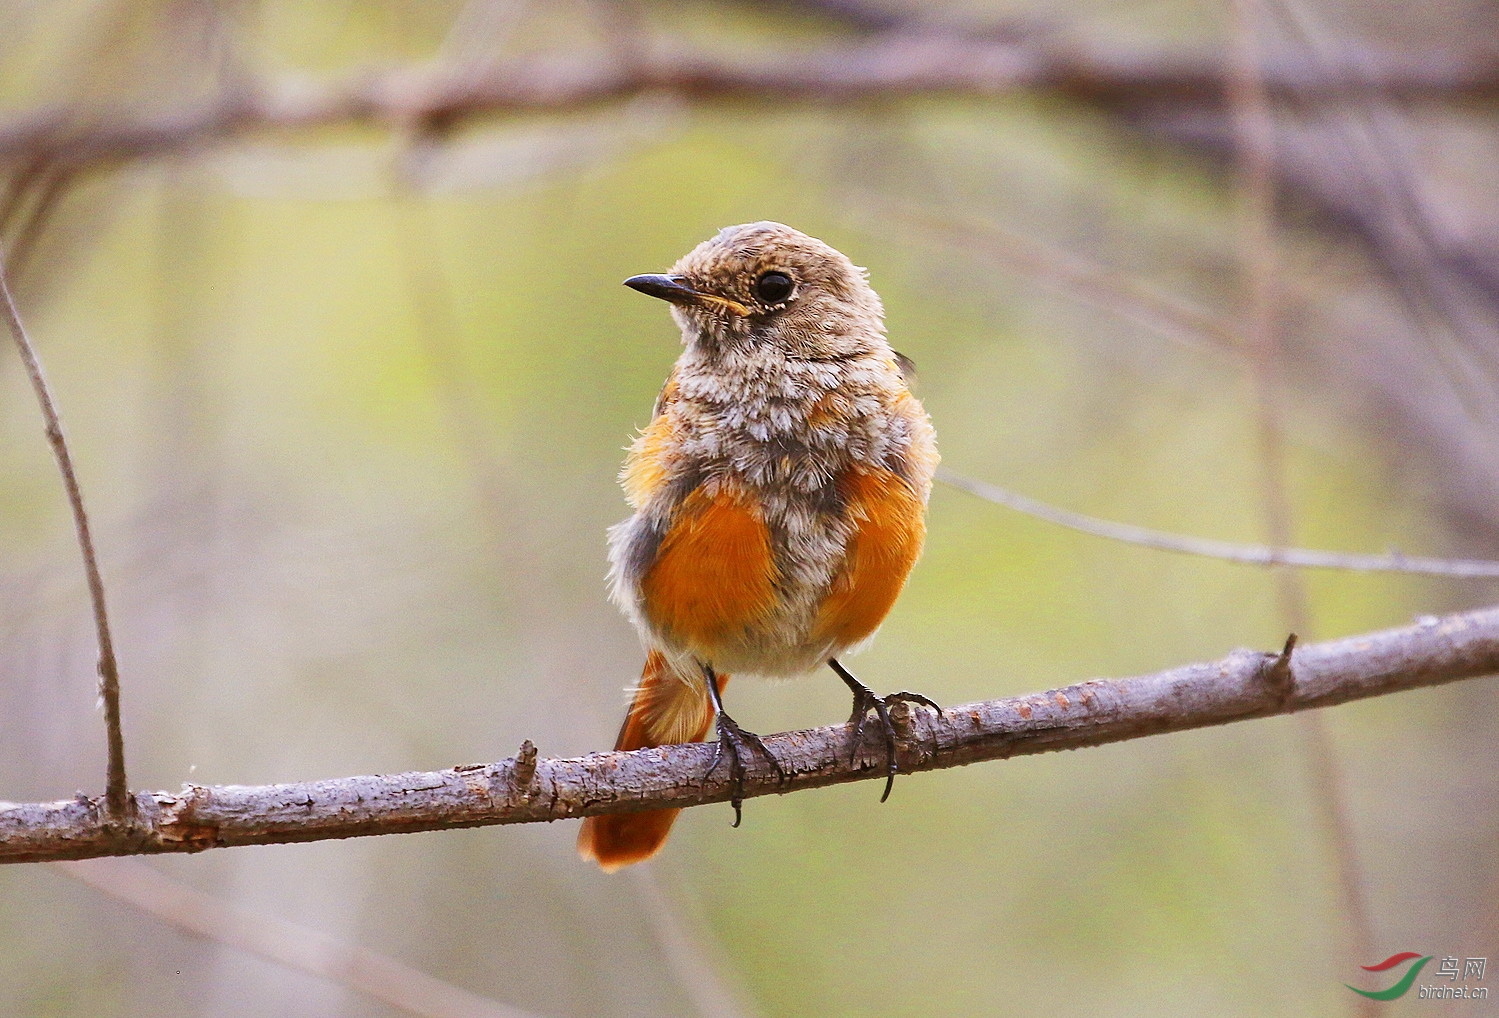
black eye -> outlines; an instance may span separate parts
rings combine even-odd
[[[755,285],[755,294],[758,300],[767,305],[774,305],[782,303],[791,297],[795,288],[792,278],[784,272],[770,271],[760,276]]]

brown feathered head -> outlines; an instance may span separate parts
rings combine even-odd
[[[684,343],[700,345],[706,354],[761,349],[804,360],[834,360],[884,351],[882,305],[862,270],[831,246],[782,224],[766,221],[725,228],[680,259],[668,273],[636,276],[624,281],[627,286],[673,303],[673,315],[684,332]]]

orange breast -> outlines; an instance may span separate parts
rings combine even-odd
[[[655,627],[686,646],[710,655],[713,648],[738,641],[747,631],[766,618],[775,608],[775,569],[769,533],[760,517],[738,493],[723,490],[712,496],[699,489],[685,499],[662,540],[655,559],[640,584],[644,611]]]
[[[813,630],[814,638],[842,646],[853,646],[872,635],[890,611],[920,553],[925,533],[923,500],[897,474],[880,468],[853,468],[840,477],[839,488],[855,526],[842,568],[821,608]]]

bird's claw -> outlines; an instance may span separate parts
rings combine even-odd
[[[878,719],[887,749],[887,780],[880,801],[885,802],[891,793],[895,776],[899,770],[897,751],[897,735],[894,723],[890,715],[890,708],[898,703],[911,703],[930,708],[940,714],[941,706],[923,695],[906,691],[895,692],[882,697],[841,670],[839,672],[853,691],[854,701],[849,723],[853,726],[853,747],[851,755],[851,764],[857,761],[869,713],[872,709]]]
[[[717,715],[716,724],[719,739],[708,772],[709,776],[716,770],[726,755],[729,761],[732,792],[731,802],[735,815],[732,827],[739,827],[742,817],[742,805],[746,770],[743,761],[742,750],[746,745],[763,756],[775,769],[779,782],[785,782],[786,774],[780,763],[759,735],[742,729],[732,718],[720,711]]]

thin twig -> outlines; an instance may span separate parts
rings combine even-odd
[[[1446,559],[1396,554],[1377,555],[1226,542],[1183,535],[1096,518],[1046,503],[954,472],[946,468],[938,468],[937,480],[980,498],[1048,522],[1094,536],[1155,549],[1265,567],[1281,566],[1471,578],[1499,577],[1499,560]]]
[[[1233,30],[1228,94],[1234,137],[1240,207],[1242,260],[1247,296],[1244,333],[1248,350],[1261,469],[1262,510],[1271,544],[1284,547],[1293,539],[1294,523],[1279,410],[1281,397],[1279,322],[1281,299],[1279,253],[1275,236],[1275,121],[1264,78],[1260,40],[1261,11],[1257,0],[1232,0]],[[1343,776],[1323,716],[1299,717],[1303,753],[1311,773],[1311,795],[1331,851],[1345,926],[1344,963],[1371,956],[1373,938],[1364,890],[1359,845],[1348,814]],[[1312,624],[1309,593],[1302,574],[1281,567],[1276,570],[1276,587],[1285,623],[1298,633],[1310,633]],[[1359,997],[1347,1002],[1352,1012],[1373,1018],[1375,1002]]]
[[[4,257],[0,255],[0,303],[34,391],[44,420],[46,434],[59,468],[72,514],[85,570],[95,625],[98,647],[99,692],[103,703],[108,745],[105,804],[107,819],[115,825],[127,822],[130,800],[126,775],[123,738],[121,726],[119,675],[105,602],[104,588],[81,492],[54,400],[46,381],[39,358],[27,334],[7,282]]]
[[[898,229],[903,238],[910,238],[913,232],[930,234],[967,255],[976,252],[1033,280],[1194,348],[1220,353],[1239,353],[1243,341],[1231,324],[1190,302],[1162,292],[1104,264],[1021,233],[969,215],[965,218],[940,215],[913,205],[895,203],[875,194],[865,197],[871,213],[865,217],[872,226]]]
[[[0,803],[0,863],[50,861],[113,855],[195,852],[218,847],[288,843],[543,821],[730,801],[737,791],[726,767],[714,767],[715,745],[697,743],[573,758],[513,759],[440,771],[354,777],[264,786],[186,786],[179,792],[136,793],[137,819],[127,840],[101,823],[98,802],[82,797],[51,803]],[[945,708],[940,715],[923,709],[897,712],[898,760],[903,773],[961,766],[987,760],[1085,747],[1325,707],[1360,699],[1499,673],[1499,608],[1488,608],[1404,627],[1296,648],[1293,655],[1239,650],[1222,659],[1125,679],[1096,679],[1045,692]],[[886,777],[886,748],[870,738],[856,745],[848,723],[766,737],[779,769],[757,756],[746,762],[743,798]]]
[[[682,910],[662,888],[651,867],[634,867],[630,872],[644,916],[653,928],[662,954],[684,994],[691,1000],[700,1018],[749,1018],[752,1013],[737,990],[721,972],[724,963],[715,956],[713,938],[704,924],[684,915]]]
[[[53,864],[58,872],[177,927],[290,968],[345,986],[367,997],[425,1018],[538,1018],[533,1014],[483,997],[433,977],[382,954],[284,920],[259,915],[170,879],[141,862],[130,859]]]
[[[9,243],[9,249],[5,267],[8,275],[18,279],[24,278],[27,267],[46,226],[60,205],[75,177],[74,173],[58,169],[36,178],[25,178],[34,181],[36,194],[27,207],[25,215]],[[22,195],[14,202],[5,202],[5,208],[0,213],[0,229],[8,217],[21,203],[26,196]],[[22,181],[15,186],[22,189],[27,185]]]
[[[474,372],[464,362],[460,341],[462,334],[449,281],[440,264],[441,249],[427,202],[403,183],[394,201],[389,204],[400,263],[406,277],[416,339],[432,377],[433,390],[457,450],[467,466],[473,490],[473,504],[487,533],[497,566],[505,573],[521,574],[538,567],[526,558],[533,545],[513,513],[504,513],[519,486],[493,442],[473,380]]]

